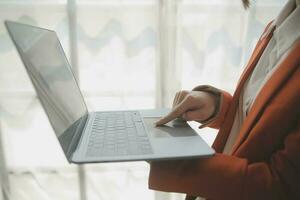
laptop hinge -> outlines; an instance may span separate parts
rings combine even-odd
[[[76,129],[74,134],[71,140],[71,142],[68,148],[66,154],[66,156],[68,160],[71,164],[71,159],[73,154],[77,147],[81,137],[84,131],[83,131],[87,123],[88,117],[89,114],[86,114],[80,119],[79,124]]]

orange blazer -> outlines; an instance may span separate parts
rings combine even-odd
[[[241,128],[239,136],[234,146],[232,155],[226,155],[222,153],[233,123],[241,91],[245,82],[249,77],[273,34],[263,34],[256,46],[233,96],[222,90],[221,107],[216,119],[211,122],[208,126],[220,129],[213,145],[216,154],[211,158],[168,161],[157,161],[150,163],[149,188],[163,191],[185,193],[192,196],[199,196],[215,200],[253,200],[300,199],[300,41],[298,40],[293,46],[287,57],[283,60],[278,68],[264,86],[257,97]]]

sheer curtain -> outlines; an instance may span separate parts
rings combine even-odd
[[[56,31],[75,72],[87,103],[89,110],[144,109],[166,106],[170,106],[174,93],[181,89],[191,89],[196,85],[209,84],[232,92],[243,67],[265,25],[276,16],[285,2],[284,0],[261,0],[253,2],[249,11],[244,11],[239,0],[79,0],[0,0],[0,146],[0,199],[26,200],[71,199],[85,200],[108,199],[183,199],[181,194],[156,193],[147,189],[148,164],[141,162],[84,165],[80,167],[68,164],[58,143],[15,49],[5,29],[3,21],[8,19],[52,29]],[[216,130],[205,129],[198,132],[210,145],[213,141]],[[190,123],[196,129],[197,123]]]

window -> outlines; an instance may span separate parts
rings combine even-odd
[[[251,9],[244,11],[239,0],[122,0],[0,0],[0,22],[8,19],[52,29],[56,31],[77,76],[89,110],[146,109],[169,105],[176,91],[182,89],[192,89],[195,85],[208,84],[233,92],[238,78],[258,38],[266,24],[275,17],[285,2],[284,0],[267,0],[253,1]],[[148,165],[143,162],[86,165],[80,167],[68,164],[37,98],[19,57],[7,33],[3,23],[0,24],[0,141],[4,145],[0,145],[0,174],[2,190],[5,199],[21,200],[68,199],[88,200],[99,199],[133,199],[141,196],[145,199],[182,199],[182,195],[157,193],[147,189]],[[206,141],[212,144],[216,130],[206,129],[199,132]],[[196,129],[198,124],[191,123]]]

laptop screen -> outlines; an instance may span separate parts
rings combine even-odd
[[[13,40],[36,90],[39,98],[47,114],[51,124],[60,142],[63,149],[66,154],[74,137],[74,135],[83,120],[86,120],[87,110],[86,106],[70,66],[55,32],[48,30],[13,22],[6,22],[6,25]]]

